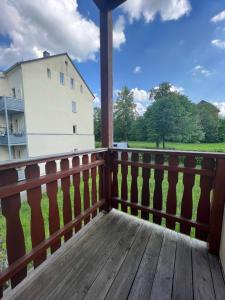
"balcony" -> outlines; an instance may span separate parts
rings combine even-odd
[[[0,145],[8,145],[8,144],[12,146],[17,145],[26,145],[27,141],[26,140],[26,135],[23,133],[19,133],[21,134],[10,134],[9,137],[9,139],[7,135],[0,135]]]
[[[10,97],[0,97],[0,113],[4,113],[5,109],[5,103],[6,105],[6,106],[8,114],[21,113],[25,112],[24,111],[24,101],[19,99],[15,99]]]
[[[38,295],[39,299],[161,299],[223,299],[225,294],[225,286],[222,269],[218,257],[220,242],[225,190],[225,154],[211,153],[162,151],[138,149],[99,149],[99,150],[36,158],[22,161],[0,164],[0,194],[2,213],[7,223],[7,248],[9,267],[0,274],[0,284],[2,288],[10,279],[13,290],[5,290],[4,295],[10,299],[33,299]],[[20,195],[24,190],[26,194],[31,216],[25,215],[30,223],[30,236],[25,236],[20,214],[21,204]],[[49,206],[48,218],[44,220],[42,201],[48,201],[45,205]],[[25,179],[18,182],[18,170],[25,167]],[[39,164],[45,164],[46,174],[40,176]],[[31,239],[32,249],[28,251],[24,242]],[[58,198],[61,189],[63,205],[58,205]],[[41,190],[45,185],[47,193],[44,200]],[[197,191],[197,205],[193,198],[193,189]],[[178,184],[182,186],[182,195],[177,193]],[[35,270],[28,272],[32,264]],[[103,213],[103,208],[108,214]]]

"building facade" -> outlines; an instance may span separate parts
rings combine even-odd
[[[0,160],[18,159],[55,153],[70,152],[70,151],[94,148],[93,107],[93,94],[67,54],[62,54],[51,56],[45,51],[43,58],[18,63],[13,66],[4,72],[0,73]]]

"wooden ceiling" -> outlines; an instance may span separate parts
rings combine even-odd
[[[127,0],[94,0],[95,3],[99,9],[103,9],[112,10],[114,9],[126,1]]]

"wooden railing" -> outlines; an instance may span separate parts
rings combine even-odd
[[[10,279],[12,288],[24,279],[27,275],[28,264],[32,264],[35,269],[38,266],[46,259],[48,252],[53,253],[60,247],[63,240],[66,241],[71,238],[74,232],[77,232],[95,216],[104,204],[103,174],[105,173],[105,161],[106,149],[101,149],[94,151],[86,151],[54,156],[49,156],[4,164],[0,164],[0,199],[2,214],[5,218],[6,228],[6,239],[7,255],[9,267],[0,274],[0,298],[3,294],[3,286]],[[29,205],[30,213],[30,236],[32,248],[28,253],[25,244],[25,237],[20,215],[21,205],[21,199],[23,206],[26,199]],[[48,205],[47,230],[50,236],[46,237],[46,224],[44,224],[43,212],[41,205],[43,194],[46,190]],[[58,191],[61,190],[62,196],[62,212],[60,212],[58,204]],[[62,215],[63,225],[60,227],[60,215]],[[29,218],[28,214],[25,218]]]
[[[216,153],[208,153],[173,151],[147,150],[139,149],[111,149],[112,167],[112,206],[125,212],[129,212],[135,216],[139,216],[143,219],[148,220],[160,225],[164,224],[168,228],[178,231],[184,234],[194,236],[209,243],[209,250],[213,253],[218,254],[219,250],[224,206],[225,200],[225,155]]]
[[[61,243],[68,240],[94,217],[103,206],[107,212],[113,207],[141,218],[208,242],[210,251],[217,255],[219,251],[225,195],[225,154],[150,150],[138,149],[99,149],[99,150],[79,152],[61,155],[43,157],[22,161],[0,164],[0,199],[2,213],[6,224],[6,242],[8,266],[0,275],[0,296],[2,296],[5,283],[10,281],[13,288],[27,276],[28,267],[38,267],[51,254],[61,247]],[[29,207],[29,230],[25,236],[21,216],[21,203]],[[44,218],[42,205],[44,200],[48,205],[48,216]],[[29,252],[26,246],[27,234],[31,241],[31,249]],[[59,206],[59,194],[60,192],[62,205]]]

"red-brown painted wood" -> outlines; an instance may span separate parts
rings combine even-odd
[[[210,196],[213,186],[214,178],[206,176],[201,176],[200,181],[201,192],[197,211],[197,221],[201,223],[208,224],[209,224],[210,214]],[[201,162],[202,169],[214,170],[215,166],[215,160],[213,159],[207,158],[203,158],[202,163]],[[207,241],[208,234],[199,230],[196,230],[196,238],[206,241]]]
[[[150,178],[151,170],[152,169],[143,167],[142,172],[143,181],[142,190],[142,197],[141,204],[145,206],[150,206],[150,181],[149,183]],[[147,164],[151,162],[151,157],[150,153],[144,153],[143,156],[143,163],[147,163]],[[142,219],[147,220],[149,220],[149,213],[145,211],[141,211],[141,215]]]
[[[162,170],[155,170],[154,174],[155,184],[153,199],[153,208],[157,209],[158,210],[162,210],[163,195],[162,194],[162,183],[164,176],[164,171]],[[155,157],[155,163],[158,165],[162,165],[164,162],[164,156],[160,154],[156,154]],[[153,218],[153,222],[157,224],[161,224],[162,218],[158,216],[154,215]]]
[[[1,205],[2,213],[6,220],[6,242],[8,262],[10,266],[12,264],[24,255],[26,251],[25,247],[25,243],[23,230],[21,222],[19,213],[21,206],[20,194],[16,194],[9,197],[1,199]],[[11,184],[18,182],[18,174],[16,169],[11,169],[0,172],[0,187],[10,183]],[[15,275],[11,278],[11,283],[12,289],[18,284],[26,277],[27,273],[27,268],[25,267]]]
[[[121,169],[122,176],[121,189],[121,199],[125,201],[127,201],[128,197],[128,187],[127,182],[128,170],[128,166],[122,164]],[[128,160],[128,153],[126,152],[122,152],[121,154],[121,158],[122,162]],[[123,212],[127,212],[127,207],[122,204],[121,207],[121,208]]]
[[[29,204],[31,211],[31,232],[32,248],[36,247],[39,243],[45,240],[45,234],[44,221],[42,213],[41,204],[42,195],[41,186],[35,188],[27,190],[27,200]],[[38,165],[30,165],[26,167],[25,172],[25,176],[27,180],[36,178],[36,179],[40,177],[40,169]],[[35,268],[41,264],[46,258],[46,251],[44,251],[40,256],[35,259],[33,263],[34,267]]]
[[[63,194],[63,216],[64,226],[72,220],[72,211],[70,193],[70,176],[66,177],[61,179],[61,186]],[[69,160],[67,159],[62,159],[60,163],[61,171],[65,171],[69,170]],[[72,237],[73,232],[71,231],[70,231],[64,236],[64,240],[66,241]]]
[[[96,179],[97,173],[97,169],[98,168],[94,167],[91,169],[92,185],[92,191],[91,189],[92,197],[92,205],[94,205],[97,201],[97,186]],[[91,162],[95,162],[96,160],[96,154],[92,154],[91,157]],[[97,215],[97,211],[94,211],[92,215],[92,219],[93,218]]]
[[[99,201],[103,199],[104,197],[104,190],[103,183],[104,185],[103,178],[103,166],[99,166],[98,169],[98,192],[99,196],[98,197]],[[104,159],[104,153],[99,153],[98,155],[98,159]],[[100,208],[100,212],[102,209],[104,208]]]
[[[134,166],[132,166],[131,169],[131,175],[132,179],[131,184],[131,202],[134,203],[138,203],[138,181],[137,183],[138,175],[138,167]],[[139,156],[138,153],[132,153],[131,157],[131,161],[133,162],[137,162],[139,160]],[[133,207],[131,209],[131,214],[136,216],[138,215],[138,211],[137,208]]]
[[[217,159],[216,164],[216,176],[214,186],[213,197],[211,205],[210,222],[210,229],[208,241],[209,243],[209,248],[210,252],[217,255],[219,254],[220,246],[221,234],[222,230],[223,216],[225,201],[225,159]]]
[[[184,188],[182,201],[181,208],[181,216],[187,219],[191,219],[192,217],[193,202],[193,198],[192,191],[194,186],[195,180],[195,174],[184,174],[183,177],[183,182]],[[186,157],[184,160],[184,166],[190,168],[195,168],[196,166],[196,161],[195,157]],[[190,235],[191,227],[191,226],[181,224],[180,227],[180,231],[185,234]]]
[[[178,172],[176,171],[169,171],[168,174],[168,181],[169,185],[168,190],[166,207],[166,211],[171,214],[176,214],[177,202],[177,197],[176,188],[178,180]],[[169,165],[173,167],[177,167],[179,163],[179,158],[176,156],[171,155],[169,158]],[[166,226],[171,229],[175,229],[175,222],[171,221],[167,219],[166,222]]]
[[[112,185],[112,197],[116,197],[117,198],[119,194],[118,185],[118,163],[117,165],[116,163],[112,165],[113,178]],[[114,152],[113,151],[112,156],[113,161],[118,159],[118,152]],[[118,209],[118,204],[116,203],[112,203],[112,206],[117,209]]]
[[[75,218],[79,216],[81,213],[81,201],[80,184],[80,173],[77,173],[73,175],[74,194],[74,216]],[[72,166],[75,168],[80,166],[80,160],[79,156],[74,156],[72,160]],[[78,232],[81,228],[82,227],[82,223],[80,221],[75,227],[75,232]]]
[[[90,200],[89,183],[89,170],[87,170],[83,172],[84,191],[83,202],[84,200],[84,210],[90,208]],[[89,160],[89,159],[88,155],[83,155],[82,160],[83,165],[88,164]],[[84,219],[84,224],[87,224],[90,220],[90,216],[89,216]]]
[[[57,199],[58,185],[57,181],[49,182],[46,186],[47,193],[49,200],[49,228],[50,236],[60,228],[60,220],[59,215],[58,204]],[[56,167],[56,162],[54,161],[49,161],[51,162],[47,162],[45,166],[46,174],[52,174],[56,173],[57,168]],[[59,239],[55,244],[51,246],[51,253],[54,253],[61,245],[61,239]]]

